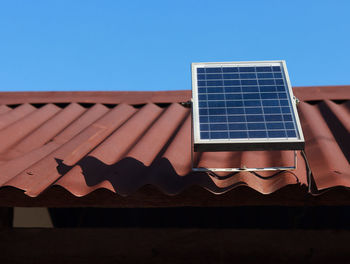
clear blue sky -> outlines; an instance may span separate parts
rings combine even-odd
[[[91,1],[84,0],[32,1],[0,0],[0,91],[27,90],[34,91],[57,90],[168,90],[191,89],[190,64],[195,62],[286,59],[292,86],[331,85],[350,84],[350,0],[312,1],[269,1],[265,0],[213,1],[181,1],[105,1],[101,0]]]

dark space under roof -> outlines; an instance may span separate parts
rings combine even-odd
[[[215,200],[215,204],[262,204],[295,202],[301,204],[308,199],[314,203],[323,196],[337,194],[338,200],[350,201],[350,192],[346,190],[350,185],[350,86],[319,87],[294,87],[294,93],[301,102],[298,109],[306,142],[306,159],[298,152],[298,169],[292,172],[284,172],[274,176],[271,172],[258,173],[241,172],[222,180],[215,176],[191,171],[191,132],[190,109],[184,103],[191,99],[191,91],[144,92],[2,92],[0,98],[0,200],[2,206],[21,205],[51,205],[55,206],[74,205],[123,205],[132,204],[136,206],[144,204],[161,206],[170,204],[209,205]],[[293,153],[285,151],[263,152],[265,151],[200,153],[195,156],[196,167],[231,167],[233,162],[249,167],[288,166],[293,163]]]

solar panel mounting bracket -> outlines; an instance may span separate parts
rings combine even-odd
[[[195,164],[194,157],[194,152],[193,131],[193,123],[191,126],[191,165],[192,171],[197,172],[242,172],[247,171],[245,172],[260,171],[281,171],[296,170],[297,168],[297,152],[298,151],[294,150],[294,162],[293,166],[284,166],[270,167],[252,168],[248,168],[244,166],[240,168],[214,168],[194,167],[194,162]],[[191,100],[191,106],[192,104],[192,98]]]
[[[194,165],[193,152],[191,152],[191,157],[192,171],[199,172],[242,172],[247,171],[245,172],[260,171],[281,171],[296,170],[297,168],[297,152],[298,151],[294,150],[294,165],[292,166],[271,167],[253,168],[248,168],[244,166],[241,168],[204,168],[202,167],[200,168],[192,166]]]

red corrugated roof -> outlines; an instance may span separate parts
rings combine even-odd
[[[247,186],[263,194],[270,194],[283,187],[292,185],[303,190],[307,187],[311,193],[316,194],[323,190],[338,186],[350,187],[350,117],[350,86],[338,86],[334,87],[294,87],[294,94],[302,101],[298,108],[306,141],[306,155],[312,175],[302,155],[298,152],[298,170],[291,172],[284,172],[272,177],[273,173],[265,172],[257,175],[247,172],[241,172],[223,180],[205,173],[195,173],[191,171],[191,132],[190,109],[180,104],[189,100],[191,96],[191,91],[147,92],[24,92],[0,93],[0,190],[9,186],[24,190],[28,196],[36,197],[45,191],[49,193],[52,186],[61,186],[76,196],[84,196],[97,189],[104,188],[124,196],[136,192],[145,185],[152,184],[168,195],[175,195],[192,186],[198,185],[216,194],[221,194],[240,186]],[[289,151],[280,151],[268,152],[242,152],[200,153],[195,156],[196,167],[226,167],[244,165],[248,167],[287,166],[293,164],[293,153]]]

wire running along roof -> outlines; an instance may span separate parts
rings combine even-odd
[[[303,137],[292,91],[290,86],[285,64],[282,60],[273,62],[193,63],[192,65],[193,105],[194,142],[196,150],[230,150],[245,149],[256,150],[279,149],[303,149]]]

